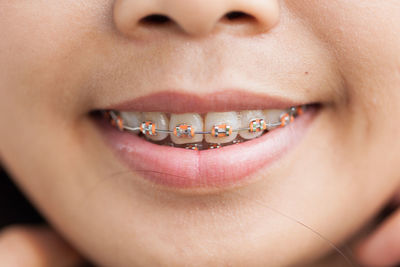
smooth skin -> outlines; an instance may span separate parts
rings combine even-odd
[[[75,250],[99,266],[332,266],[345,266],[344,258],[334,251],[329,241],[343,249],[351,245],[355,259],[366,266],[392,266],[400,261],[400,213],[396,212],[381,224],[367,227],[380,210],[397,196],[400,185],[400,125],[397,121],[400,113],[400,5],[397,0],[378,1],[344,0],[290,0],[284,1],[262,0],[32,0],[0,1],[0,76],[0,162],[62,237],[47,228],[17,227],[6,229],[0,236],[0,262],[13,266],[30,263],[22,266],[53,266],[56,257],[58,266],[79,266],[83,261]],[[269,171],[256,173],[263,178],[258,182],[241,188],[212,195],[183,195],[158,188],[144,182],[139,173],[130,172],[111,152],[90,115],[91,111],[134,98],[172,88],[184,92],[203,94],[214,92],[225,86],[236,86],[255,93],[260,92],[301,102],[320,102],[323,107],[304,140]],[[152,14],[164,14],[172,20],[166,24],[141,23],[141,18]],[[224,16],[233,10],[247,14],[246,18],[229,20]]]

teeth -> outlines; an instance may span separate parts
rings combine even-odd
[[[212,112],[207,114],[205,120],[205,131],[213,131],[214,134],[218,134],[218,132],[221,132],[220,136],[225,136],[223,137],[216,137],[213,135],[207,134],[205,137],[206,142],[211,143],[225,143],[232,142],[237,136],[237,132],[233,132],[229,133],[229,129],[236,129],[240,127],[240,123],[237,112]],[[225,129],[229,134],[224,134],[222,133]],[[222,131],[218,131],[219,128]]]
[[[121,112],[120,114],[122,119],[123,119],[125,125],[126,125],[133,128],[137,127],[141,126],[140,125],[143,121],[141,112]]]
[[[216,149],[221,148],[221,145],[217,144],[209,144],[208,149]]]
[[[266,110],[263,112],[267,124],[271,123],[275,123],[280,121],[280,116],[284,113],[286,113],[286,110]],[[274,127],[271,127],[267,126],[267,129],[270,130],[275,128],[278,126]]]
[[[158,112],[144,112],[143,115],[143,121],[151,121],[156,125],[156,129],[161,130],[168,130],[169,125],[169,121],[166,115],[166,114]],[[168,133],[162,133],[158,132],[155,136],[150,136],[146,135],[146,137],[154,141],[160,141],[168,137]]]
[[[195,151],[199,150],[199,147],[201,147],[196,144],[190,144],[186,146],[185,149],[191,150],[195,150]]]
[[[241,124],[240,128],[248,128],[250,124],[251,121],[255,119],[263,119],[266,123],[264,113],[260,110],[253,110],[251,111],[242,111],[241,114]],[[242,138],[247,139],[252,139],[261,136],[264,132],[261,130],[257,132],[251,132],[248,130],[243,130],[245,131],[240,131],[239,134]]]
[[[192,129],[192,132],[197,131],[203,131],[203,121],[202,117],[198,114],[194,113],[189,113],[185,114],[172,114],[170,120],[169,126],[169,130],[175,132],[175,133],[170,134],[172,142],[176,144],[198,143],[203,141],[203,135],[199,134],[195,135],[192,137],[190,133],[190,129]],[[182,137],[178,137],[179,133],[179,128],[177,131],[176,127],[180,125],[180,130],[186,130],[186,132],[180,132]]]
[[[290,123],[295,117],[300,116],[307,106],[293,107],[288,110],[284,109],[262,110],[249,110],[238,112],[212,112],[208,113],[204,116],[196,113],[176,114],[168,114],[160,112],[127,112],[107,113],[114,124],[123,130],[123,125],[134,129],[125,128],[126,130],[141,133],[148,139],[156,142],[163,141],[162,145],[169,145],[182,148],[203,150],[204,149],[212,149],[243,142],[243,141],[256,138],[262,135],[265,131],[280,127],[281,121],[285,125]],[[201,134],[195,134],[195,132],[204,132]],[[269,126],[269,124],[274,124],[278,126]],[[288,119],[285,121],[284,113]]]

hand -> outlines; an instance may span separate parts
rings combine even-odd
[[[379,226],[376,230],[356,247],[355,252],[356,257],[363,266],[374,267],[391,267],[400,264],[400,209],[398,208],[395,212],[382,223]],[[393,202],[398,206],[400,203],[400,197],[398,197]]]
[[[11,226],[0,232],[0,261],[2,267],[55,267],[74,267],[81,266],[84,262],[77,252],[72,249],[60,236],[48,227],[44,226]]]

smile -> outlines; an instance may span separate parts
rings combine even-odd
[[[236,112],[211,112],[203,115],[196,113],[174,114],[169,114],[158,112],[135,112],[103,111],[104,117],[110,121],[111,125],[122,131],[126,131],[143,136],[149,141],[161,145],[197,150],[213,149],[234,144],[239,144],[248,140],[257,138],[274,129],[287,126],[306,111],[307,105],[299,107],[291,107],[286,110],[255,110]]]
[[[108,109],[102,110],[105,119],[101,120],[106,139],[121,160],[135,173],[149,181],[160,185],[179,189],[198,188],[202,189],[223,188],[235,186],[249,182],[254,173],[261,170],[267,171],[268,167],[278,160],[301,140],[319,109],[318,105],[310,104],[290,105],[277,101],[271,101],[261,109],[260,103],[254,102],[255,109],[249,109],[237,111],[225,111],[240,106],[251,108],[253,103],[241,103],[233,101],[226,103],[218,100],[213,102],[214,108],[206,100],[211,97],[200,98],[192,97],[188,106],[186,96],[168,92],[163,94],[168,99],[163,106],[157,106],[158,109],[166,108],[164,112],[154,111],[153,107],[154,101],[158,101],[160,96],[149,96],[145,99],[139,99]],[[170,105],[175,106],[170,113],[168,109]],[[254,96],[249,96],[245,99],[250,99]],[[209,112],[203,112],[209,108]]]

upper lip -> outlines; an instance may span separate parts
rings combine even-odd
[[[163,91],[140,97],[117,104],[110,105],[105,108],[110,110],[129,111],[158,112],[183,113],[204,113],[212,111],[218,112],[231,111],[273,109],[285,109],[294,106],[302,105],[308,103],[301,103],[274,96],[270,96],[266,94],[248,92],[239,90],[227,90],[203,95],[183,92],[171,91]]]

